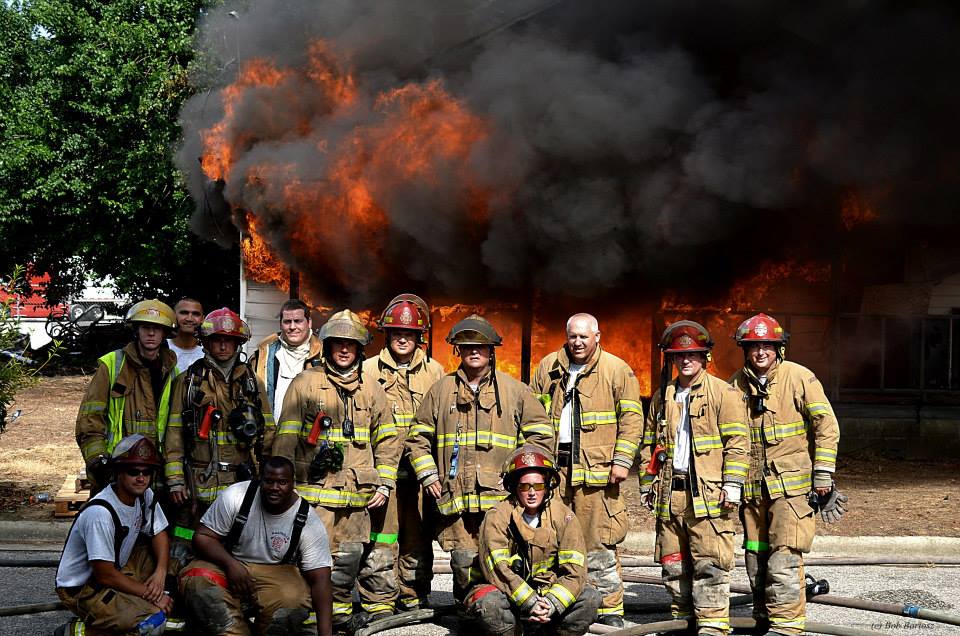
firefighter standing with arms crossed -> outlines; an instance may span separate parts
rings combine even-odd
[[[768,636],[802,634],[805,628],[805,581],[802,554],[811,550],[815,529],[815,505],[826,522],[835,522],[844,514],[847,498],[836,490],[833,482],[839,438],[839,426],[822,386],[811,370],[783,358],[788,336],[776,320],[762,313],[745,320],[737,329],[735,340],[744,351],[744,366],[732,377],[731,384],[741,392],[749,410],[751,442],[750,468],[744,491],[744,503],[740,511],[744,533],[745,563],[754,596],[754,615],[760,624],[769,623]]]
[[[205,316],[199,330],[205,355],[177,377],[174,386],[170,419],[165,438],[166,456],[165,473],[172,503],[177,506],[173,532],[175,540],[173,552],[174,569],[184,564],[189,555],[186,549],[203,515],[220,493],[233,484],[251,479],[257,472],[255,461],[261,455],[265,428],[273,428],[273,417],[266,401],[262,399],[263,392],[250,366],[239,360],[241,347],[250,337],[249,327],[229,308],[221,308]]]
[[[616,546],[625,539],[628,523],[626,507],[620,488],[634,462],[643,426],[643,415],[639,392],[639,384],[632,370],[624,361],[600,348],[600,326],[592,315],[582,313],[569,317],[566,328],[567,345],[541,361],[531,385],[546,407],[557,432],[558,439],[557,458],[561,473],[560,491],[564,503],[571,507],[583,525],[587,546],[587,566],[590,576],[597,581],[602,598],[598,622],[617,627],[623,627],[623,588]]]
[[[503,487],[512,494],[509,498],[500,502],[486,514],[480,530],[480,563],[487,582],[474,587],[468,595],[467,610],[476,617],[487,634],[513,634],[519,618],[535,631],[542,626],[546,632],[567,636],[582,636],[595,620],[600,599],[599,593],[587,580],[585,543],[579,520],[567,506],[552,497],[561,479],[550,456],[537,447],[521,447],[510,456],[504,468]]]
[[[743,482],[747,474],[749,443],[745,409],[739,392],[705,370],[713,343],[706,329],[698,323],[684,320],[671,324],[664,332],[659,345],[664,354],[660,389],[654,396],[646,421],[641,456],[649,462],[641,477],[641,501],[655,510],[657,521],[655,559],[661,564],[664,583],[671,596],[671,613],[676,618],[696,617],[696,633],[723,636],[729,632],[729,595],[730,573],[734,566],[734,522],[730,514],[740,502]],[[669,381],[671,364],[677,371],[676,379]]]
[[[453,326],[446,339],[461,358],[461,366],[433,385],[418,409],[405,444],[411,463],[425,491],[435,500],[440,514],[438,540],[442,549],[451,553],[454,598],[462,606],[468,587],[480,580],[477,565],[479,528],[485,512],[509,495],[502,485],[500,475],[504,462],[514,450],[525,442],[552,453],[554,442],[553,428],[532,391],[514,378],[496,370],[494,350],[503,341],[489,321],[474,313]]]
[[[92,485],[90,494],[95,494],[106,485],[110,478],[109,457],[115,446],[123,437],[138,433],[143,435],[163,452],[162,443],[168,420],[171,385],[176,372],[176,354],[167,347],[165,339],[176,325],[175,314],[169,306],[158,300],[144,300],[133,305],[126,315],[126,322],[132,326],[134,339],[124,347],[100,357],[97,369],[87,389],[76,420],[76,438],[87,467],[87,473]]]
[[[333,315],[319,331],[324,350],[323,365],[307,369],[293,380],[285,396],[272,454],[293,460],[296,471],[296,488],[300,495],[312,504],[326,527],[333,556],[331,577],[333,602],[333,630],[348,634],[361,624],[362,618],[353,619],[352,589],[358,578],[365,580],[360,589],[365,606],[389,606],[396,594],[394,564],[367,560],[371,531],[371,512],[386,505],[395,487],[401,445],[383,390],[374,378],[364,378],[361,366],[363,347],[370,343],[371,336],[359,317],[348,309]]]
[[[391,301],[381,316],[378,325],[386,335],[386,345],[378,356],[367,359],[363,365],[364,376],[378,381],[384,390],[401,442],[405,440],[416,411],[430,387],[444,375],[443,366],[429,358],[421,346],[424,342],[423,336],[429,329],[430,314],[428,305],[416,295],[402,294]],[[396,490],[386,506],[371,514],[373,529],[371,540],[377,544],[369,559],[389,559],[397,563],[398,583],[398,609],[405,611],[414,610],[424,606],[429,596],[433,564],[432,537],[425,530],[427,526],[423,495],[415,474],[405,453],[400,462]]]

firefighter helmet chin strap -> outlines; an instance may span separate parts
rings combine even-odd
[[[496,371],[496,360],[495,347],[491,345],[489,346],[490,352],[490,365],[491,381],[493,386],[498,417],[502,417],[502,409]]]

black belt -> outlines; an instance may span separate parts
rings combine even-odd
[[[674,474],[672,481],[672,491],[683,491],[687,490],[689,480],[688,475],[684,474]]]
[[[572,447],[572,443],[560,443],[558,446],[556,462],[558,468],[568,467],[571,465]]]

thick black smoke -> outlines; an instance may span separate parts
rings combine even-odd
[[[184,143],[177,156],[198,205],[194,228],[208,236],[229,236],[243,209],[256,215],[270,242],[310,288],[328,298],[368,302],[409,284],[434,296],[460,297],[543,291],[576,296],[646,296],[663,286],[720,287],[764,258],[825,256],[849,239],[839,217],[842,201],[855,197],[878,214],[875,223],[895,228],[954,229],[958,182],[960,87],[954,76],[960,65],[959,20],[953,5],[925,2],[761,2],[473,0],[259,0],[226,4],[205,19],[197,45],[205,59],[218,60],[220,71],[196,80],[205,88],[182,109]],[[388,165],[370,177],[393,185],[376,192],[391,223],[375,251],[367,237],[346,231],[314,232],[304,226],[330,224],[319,204],[308,223],[289,214],[280,197],[287,182],[325,184],[331,149],[357,126],[375,126],[385,115],[372,104],[384,89],[436,80],[489,124],[487,139],[474,146],[465,165],[481,186],[502,194],[490,201],[482,234],[469,221],[467,183],[457,166],[433,165],[433,178],[397,183]],[[200,173],[200,134],[223,117],[219,87],[234,80],[238,60],[267,57],[282,67],[304,68],[312,40],[330,41],[334,55],[355,73],[361,98],[352,112],[331,114],[330,99],[303,75],[274,89],[250,92],[239,106],[232,134],[245,139],[234,182],[214,186]],[[289,237],[304,232],[322,237],[323,253],[299,251]],[[277,171],[249,172],[263,165],[284,166]]]

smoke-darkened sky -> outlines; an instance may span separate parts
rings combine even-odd
[[[203,88],[181,111],[184,140],[177,157],[198,206],[193,227],[205,236],[232,235],[238,209],[252,212],[271,245],[313,290],[338,300],[366,303],[408,286],[439,296],[526,293],[532,288],[578,296],[649,292],[667,286],[721,286],[762,258],[825,256],[844,232],[839,213],[844,201],[873,209],[876,224],[953,232],[958,188],[960,26],[952,4],[928,2],[763,2],[472,0],[255,0],[223,5],[204,20],[197,45],[223,71],[203,76]],[[430,177],[408,175],[390,158],[362,164],[363,176],[387,221],[372,237],[332,221],[324,202],[348,195],[330,183],[338,155],[360,129],[372,145],[394,112],[376,101],[387,90],[436,81],[482,123],[483,134],[454,159],[435,155],[428,163]],[[297,72],[279,85],[245,92],[228,123],[228,138],[242,140],[235,166],[220,190],[200,172],[200,133],[224,117],[221,86],[235,79],[238,56],[243,64],[260,57]],[[308,50],[318,38],[327,42],[340,67],[354,75],[359,97],[349,109],[335,108],[329,95],[310,76]],[[310,212],[291,213],[284,196],[291,182],[318,192]],[[441,111],[434,114],[436,125],[462,123],[463,113]],[[476,189],[488,193],[478,211]]]

